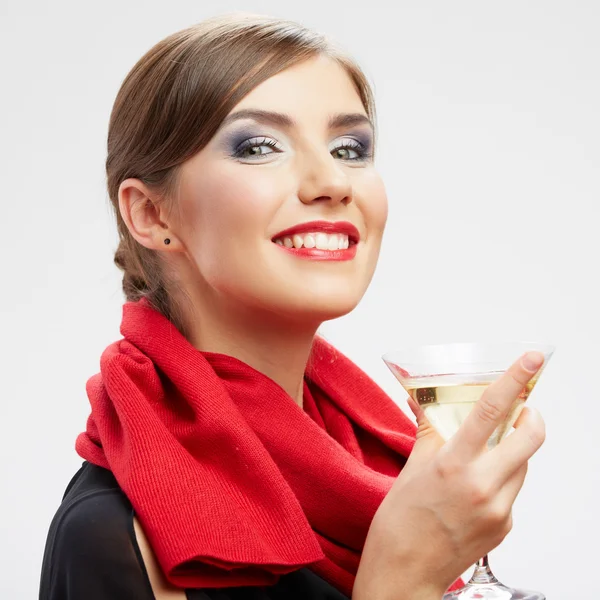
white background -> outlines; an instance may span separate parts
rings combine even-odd
[[[0,598],[14,600],[36,597],[46,531],[68,481],[82,460],[74,453],[74,438],[84,428],[89,409],[84,384],[98,369],[101,350],[118,337],[122,300],[119,271],[111,264],[117,239],[104,184],[105,135],[112,103],[122,79],[142,54],[163,37],[218,12],[241,9],[293,18],[332,36],[356,56],[375,85],[380,125],[379,168],[386,181],[390,202],[390,217],[378,270],[369,292],[355,313],[324,327],[324,332],[404,406],[404,393],[380,360],[381,353],[397,346],[425,342],[522,339],[554,342],[558,349],[530,401],[542,411],[547,423],[547,443],[531,462],[528,479],[515,507],[514,531],[490,557],[495,571],[504,582],[544,590],[549,599],[593,597],[599,556],[600,454],[598,439],[599,292],[600,110],[600,3],[593,1],[452,1],[288,2],[176,1],[32,2],[0,1],[0,136],[1,152],[2,344],[0,538]]]

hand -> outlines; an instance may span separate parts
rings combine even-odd
[[[538,412],[526,407],[515,424],[515,431],[493,449],[487,450],[487,440],[508,413],[519,394],[543,363],[543,355],[538,352],[529,352],[516,362],[496,381],[488,387],[456,434],[446,444],[430,424],[421,408],[410,398],[409,405],[417,418],[418,428],[416,443],[407,463],[375,514],[364,548],[353,594],[355,600],[403,599],[420,600],[439,599],[450,585],[471,565],[501,542],[512,527],[511,508],[524,482],[529,458],[539,449],[545,438],[544,422]]]

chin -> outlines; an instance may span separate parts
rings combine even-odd
[[[248,314],[255,314],[257,320],[264,322],[272,318],[274,322],[281,321],[318,327],[320,323],[341,317],[351,312],[358,304],[366,291],[370,278],[365,276],[316,278],[307,276],[287,278],[277,281],[273,276],[264,276],[259,279],[246,279],[241,277],[236,280],[228,280],[226,286],[222,280],[219,289],[222,296],[230,298]]]
[[[323,291],[309,295],[305,293],[298,296],[288,296],[284,298],[279,298],[271,304],[271,311],[283,317],[284,316],[296,322],[304,322],[317,325],[323,322],[336,319],[350,313],[358,304],[364,292],[359,294],[346,290],[327,293]]]

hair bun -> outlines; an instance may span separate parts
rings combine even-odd
[[[132,259],[131,253],[126,240],[121,240],[114,256],[114,262],[119,269],[123,271],[123,279],[122,286],[124,294],[128,300],[137,300],[144,296],[150,290],[143,275],[137,267],[136,261]]]

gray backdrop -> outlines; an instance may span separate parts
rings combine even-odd
[[[542,411],[547,423],[547,443],[531,462],[528,480],[516,504],[514,530],[491,558],[495,572],[504,582],[544,590],[550,599],[590,597],[600,535],[598,490],[600,478],[598,370],[599,358],[598,227],[600,191],[600,3],[592,1],[491,1],[372,2],[186,1],[23,2],[0,1],[0,131],[2,183],[2,396],[0,404],[1,492],[0,597],[13,600],[36,597],[41,559],[48,525],[68,481],[82,460],[74,452],[74,438],[84,428],[89,409],[84,384],[98,369],[101,350],[118,336],[122,299],[119,273],[111,262],[117,239],[104,186],[105,137],[109,112],[120,82],[139,57],[162,37],[218,12],[241,9],[295,18],[336,38],[359,59],[375,85],[380,121],[379,167],[387,183],[391,213],[378,270],[366,298],[353,314],[323,327],[327,337],[355,360],[404,407],[404,393],[380,360],[381,353],[397,346],[425,342],[484,340],[536,340],[554,342],[558,349],[530,401]]]

